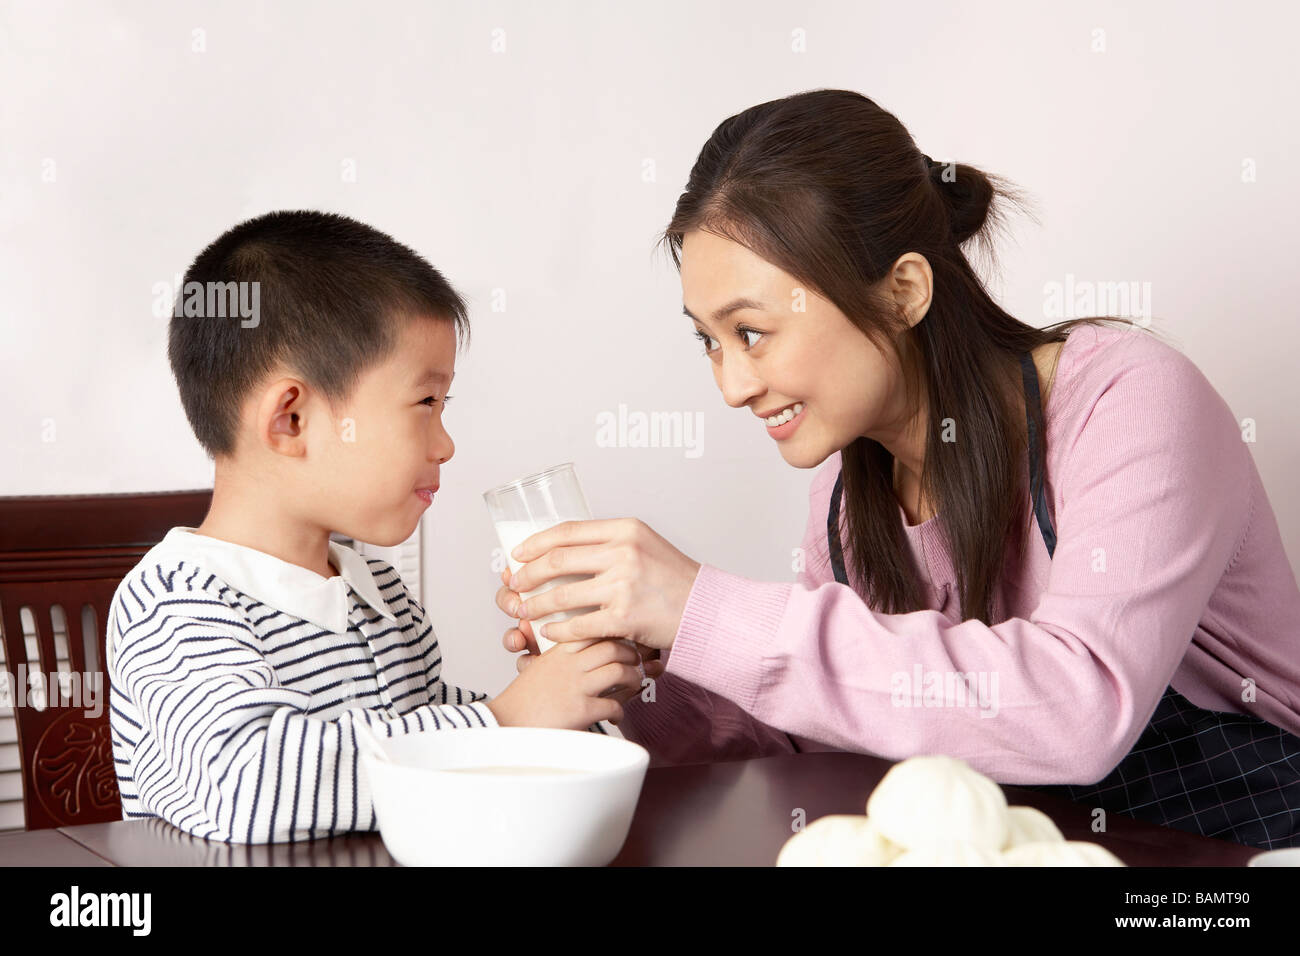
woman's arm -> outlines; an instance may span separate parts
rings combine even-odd
[[[648,748],[653,765],[713,762],[799,752],[790,735],[754,718],[732,700],[705,689],[673,672],[665,672],[655,681],[653,702],[637,696],[625,703],[625,716],[619,727],[627,738]],[[800,548],[791,557],[800,587],[811,589],[832,578],[824,542],[829,488],[839,470],[830,461],[814,478],[810,488],[810,508]],[[672,654],[670,649],[661,651],[660,659],[666,666]]]
[[[651,766],[720,762],[798,752],[788,735],[753,718],[735,703],[674,674],[665,672],[644,689],[641,695],[633,697],[624,704],[624,719],[617,725],[626,738],[645,747],[651,755]],[[661,651],[661,659],[666,665],[671,651]]]
[[[760,722],[835,746],[900,759],[919,753],[947,752],[1004,783],[1090,783],[1102,779],[1134,745],[1186,650],[1211,595],[1237,550],[1249,523],[1251,463],[1231,411],[1191,362],[1179,356],[1116,371],[1091,408],[1083,410],[1057,482],[1058,543],[1046,591],[1029,619],[1015,618],[988,627],[974,618],[957,624],[932,609],[894,615],[875,613],[847,586],[827,581],[815,587],[753,581],[704,565],[686,603],[666,673],[733,701]],[[950,694],[925,694],[928,681],[948,685]],[[966,705],[951,692],[968,692]]]

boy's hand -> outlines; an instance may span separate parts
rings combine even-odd
[[[582,730],[601,720],[608,720],[616,724],[624,716],[619,694],[639,693],[641,680],[638,653],[622,641],[596,639],[592,641],[574,641],[556,645],[536,658],[503,692],[487,704],[501,726],[527,726]]]
[[[513,652],[526,651],[517,658],[517,671],[522,672],[540,652],[529,620],[521,620],[518,626],[507,630],[503,637],[503,644],[506,650]],[[645,675],[653,679],[663,674],[665,665],[660,661],[660,650],[637,643],[636,647],[642,660]],[[520,595],[508,587],[510,572],[508,567],[502,570],[503,587],[496,593],[496,603],[504,612],[513,617],[514,611],[521,599]],[[609,696],[623,703],[641,691],[639,687],[626,689]]]

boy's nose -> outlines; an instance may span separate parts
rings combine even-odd
[[[444,463],[454,455],[455,447],[454,443],[447,431],[443,428],[441,438],[436,441],[432,447],[433,451],[433,457],[441,463]]]

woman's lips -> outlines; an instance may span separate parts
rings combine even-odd
[[[807,409],[806,403],[798,414],[788,421],[778,426],[765,426],[770,436],[778,441],[788,438],[797,429],[803,418]]]

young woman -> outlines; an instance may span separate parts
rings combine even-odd
[[[841,749],[900,759],[923,753],[950,753],[1003,783],[1042,786],[1094,806],[1258,847],[1300,845],[1300,595],[1268,499],[1233,413],[1189,358],[1124,320],[1077,319],[1038,329],[1010,316],[991,299],[962,251],[967,239],[987,240],[1007,184],[973,167],[930,161],[894,116],[853,91],[818,90],[762,104],[723,121],[702,149],[664,238],[680,271],[684,303],[726,403],[754,414],[790,466],[817,468],[796,583],[759,583],[692,560],[636,519],[566,523],[532,537],[518,556],[529,564],[497,594],[501,608],[520,619],[590,605],[601,609],[545,629],[558,642],[619,635],[664,652],[653,694],[629,700],[620,729],[650,750],[656,763],[711,761],[794,751]],[[520,594],[559,574],[594,574],[517,606]],[[537,651],[528,623],[505,636],[507,649]]]

